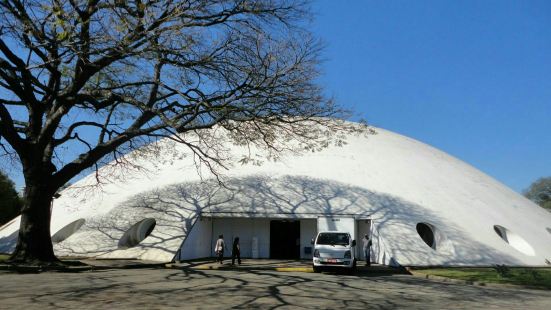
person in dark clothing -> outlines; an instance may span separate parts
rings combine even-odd
[[[370,237],[366,234],[363,240],[363,249],[365,257],[366,266],[370,266],[371,264],[370,255],[371,251],[372,241]]]
[[[235,237],[232,248],[232,265],[236,264],[235,263],[235,259],[237,258],[239,266],[241,264],[240,249],[239,241],[239,237]]]

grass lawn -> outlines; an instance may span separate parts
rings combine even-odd
[[[0,254],[0,263],[8,259],[9,257],[9,255],[4,254]]]
[[[480,268],[461,268],[444,268],[422,269],[412,269],[416,272],[424,274],[439,276],[470,281],[501,283],[519,285],[534,286],[551,289],[551,268],[498,267],[494,268],[490,267]]]

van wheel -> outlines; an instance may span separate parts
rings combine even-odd
[[[318,273],[321,272],[321,267],[315,266],[313,266],[313,269],[314,273]]]

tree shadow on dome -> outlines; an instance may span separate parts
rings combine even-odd
[[[269,177],[262,175],[228,179],[223,187],[215,181],[189,182],[167,186],[163,188],[133,196],[106,214],[87,219],[85,226],[70,239],[56,246],[56,252],[65,255],[102,255],[106,257],[139,257],[143,259],[168,260],[172,259],[199,217],[282,218],[315,218],[319,215],[329,214],[373,219],[376,229],[374,233],[377,239],[374,249],[379,261],[386,263],[393,261],[403,265],[462,265],[521,264],[515,258],[479,242],[449,219],[444,218],[421,205],[406,201],[398,197],[332,181],[300,176]],[[152,233],[136,247],[123,250],[117,250],[117,243],[127,229],[144,218],[153,218],[158,222]],[[427,222],[436,227],[446,237],[449,244],[446,248],[434,250],[427,246],[415,231],[418,222]],[[480,227],[481,231],[488,227]]]

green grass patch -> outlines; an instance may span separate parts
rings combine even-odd
[[[516,285],[531,286],[551,289],[551,268],[535,268],[515,267],[497,266],[495,267],[483,267],[461,268],[462,267],[453,268],[414,269],[414,271],[424,274],[439,276],[469,281],[510,284]]]
[[[0,263],[5,261],[8,260],[9,256],[9,255],[4,254],[0,254]]]

